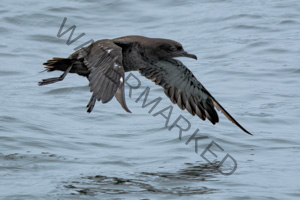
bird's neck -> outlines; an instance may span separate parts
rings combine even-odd
[[[134,71],[139,69],[145,67],[149,66],[150,63],[154,63],[158,61],[158,58],[155,57],[151,55],[151,53],[146,51],[146,50],[137,46],[131,46],[131,47],[124,49],[123,50],[123,63],[125,71]]]

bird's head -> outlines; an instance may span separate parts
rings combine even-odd
[[[185,57],[192,58],[197,60],[197,56],[196,55],[187,53],[183,48],[181,44],[175,41],[166,39],[155,39],[151,46],[152,46],[152,52],[157,58],[162,59],[167,59],[177,57]]]
[[[130,49],[129,53],[130,51],[131,53],[131,48],[136,48],[136,47],[140,50],[139,53],[142,57],[142,59],[150,60],[163,59],[168,59],[176,57],[185,57],[192,58],[197,60],[197,56],[196,55],[187,53],[183,48],[181,44],[175,41],[167,39],[155,38],[151,38],[142,36],[134,35],[129,35],[131,36],[126,36],[118,38],[113,39],[113,42],[119,46],[122,47],[123,50]]]

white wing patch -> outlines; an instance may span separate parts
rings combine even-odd
[[[121,66],[116,63],[114,63],[114,69],[117,70],[121,68],[123,66]]]

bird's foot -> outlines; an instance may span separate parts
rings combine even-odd
[[[54,83],[60,81],[62,81],[64,79],[60,77],[55,77],[53,78],[43,79],[42,81],[37,84],[40,86],[41,86]]]
[[[56,77],[52,78],[44,79],[40,82],[39,81],[38,85],[41,86],[54,83],[60,81],[64,80],[65,76],[68,74],[71,69],[73,65],[73,64],[69,66],[65,72],[64,70],[64,72],[60,77]]]

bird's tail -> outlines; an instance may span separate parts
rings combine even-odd
[[[46,62],[42,64],[47,66],[46,67],[45,71],[49,72],[56,71],[65,71],[69,68],[68,67],[72,65],[72,61],[71,59],[63,58],[54,58],[51,60],[49,60]]]
[[[58,71],[62,71],[64,72],[61,76],[52,78],[44,79],[38,83],[40,86],[54,83],[60,81],[62,81],[65,77],[71,70],[73,66],[73,62],[71,59],[61,58],[54,58],[51,60],[49,60],[45,63],[42,64],[47,66],[46,67],[45,71],[50,72],[58,70]]]
[[[71,73],[75,73],[81,76],[88,77],[90,72],[87,67],[84,63],[83,60],[64,58],[54,58],[51,60],[49,60],[42,65],[46,65],[44,72],[45,71],[49,72],[56,71],[61,71],[65,72],[59,77],[56,77],[52,78],[44,79],[40,82],[39,83],[40,87],[41,85],[45,85],[53,83],[60,81],[62,81],[66,75],[70,72]]]

